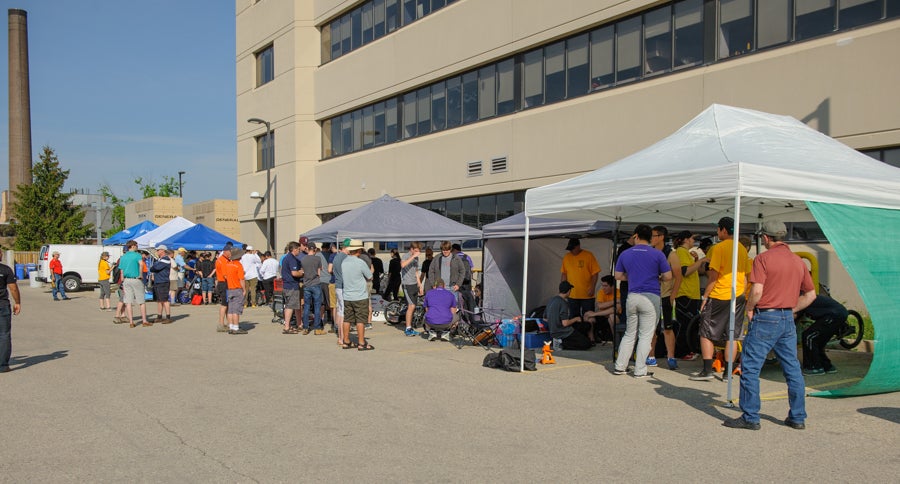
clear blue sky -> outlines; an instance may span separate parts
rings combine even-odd
[[[66,189],[79,188],[95,194],[102,183],[109,183],[118,196],[141,198],[138,186],[132,181],[139,176],[159,184],[165,175],[177,178],[179,170],[187,172],[183,177],[186,204],[217,198],[235,199],[236,193],[235,100],[235,2],[231,0],[3,0],[3,25],[8,27],[8,8],[26,9],[28,16],[28,28],[33,159],[35,163],[44,144],[54,149],[64,169],[71,170]],[[3,88],[0,146],[0,188],[8,190],[8,31],[0,37],[3,60],[0,65]]]

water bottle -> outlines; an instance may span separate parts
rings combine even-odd
[[[555,352],[562,349],[562,339],[560,338],[553,338],[552,343],[552,348]]]

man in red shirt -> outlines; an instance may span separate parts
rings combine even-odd
[[[225,278],[225,269],[230,260],[231,251],[233,244],[227,241],[222,251],[215,261],[215,277],[216,279],[215,292],[219,302],[219,315],[217,328],[217,332],[228,332],[228,326],[226,322],[227,302],[227,284]]]
[[[247,334],[247,331],[240,328],[239,323],[240,317],[243,311],[243,305],[246,294],[246,283],[244,270],[240,260],[244,252],[241,248],[233,247],[230,251],[230,255],[228,263],[224,265],[224,278],[227,286],[226,293],[227,304],[226,313],[228,324],[228,334],[233,335]]]
[[[54,301],[58,301],[61,297],[62,300],[69,300],[66,294],[62,276],[63,274],[63,268],[60,259],[60,254],[58,251],[54,251],[49,266],[53,284],[52,289],[52,297]],[[59,299],[56,295],[59,294]]]
[[[805,385],[797,354],[797,337],[793,314],[807,307],[817,297],[809,272],[805,264],[782,240],[787,233],[784,223],[771,219],[763,224],[760,236],[767,250],[755,258],[750,276],[751,290],[746,304],[750,325],[743,344],[740,392],[740,406],[743,412],[740,417],[724,420],[723,425],[727,427],[756,430],[760,428],[760,407],[759,376],[767,354],[773,349],[778,358],[788,387],[788,398],[790,410],[784,422],[786,426],[800,430],[805,428]]]

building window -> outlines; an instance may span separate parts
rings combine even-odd
[[[649,12],[644,15],[644,58],[645,74],[653,74],[670,71],[672,67],[672,15],[670,6],[665,6]]]
[[[479,119],[486,119],[496,115],[496,70],[494,64],[479,69],[479,92],[478,90]]]
[[[559,101],[565,99],[566,87],[565,58],[565,42],[561,41],[545,47],[544,52],[544,95],[545,103],[549,103]]]
[[[274,144],[275,132],[273,130],[268,133],[268,137],[266,134],[255,136],[256,142],[257,171],[265,170],[274,167]]]
[[[806,0],[797,2],[796,9],[796,40],[802,40],[830,33],[835,30],[836,10],[835,12],[836,0]]]
[[[478,120],[478,75],[477,71],[473,71],[462,76],[463,98],[463,124],[471,123]]]
[[[640,63],[641,63],[641,17],[635,17],[630,19],[618,22],[616,25],[616,79],[617,83],[625,82],[636,79],[641,75]]]
[[[900,168],[900,146],[886,148],[866,150],[862,150],[861,153],[865,154],[875,159],[886,163],[892,166]]]
[[[748,53],[754,49],[753,37],[754,31],[754,0],[720,0],[719,41],[719,58],[723,59]]]
[[[586,33],[570,39],[566,40],[566,48],[567,84],[566,91],[567,98],[572,98],[589,93],[590,81],[589,60],[588,56],[589,34]]]
[[[446,129],[447,113],[445,82],[439,82],[431,86],[431,106],[432,128],[433,131],[440,131]]]
[[[841,0],[839,14],[839,28],[843,30],[856,27],[874,22],[878,20],[882,17],[882,0]]]
[[[543,53],[542,49],[538,49],[524,54],[523,63],[523,104],[523,108],[538,106],[543,104]]]
[[[446,84],[447,100],[447,107],[446,128],[453,128],[462,125],[462,86],[460,77],[454,77],[447,80]]]
[[[256,53],[256,73],[257,87],[266,84],[274,79],[274,45],[270,45]]]
[[[595,90],[610,86],[615,82],[615,77],[614,62],[615,58],[614,43],[614,26],[610,25],[596,30],[591,33],[591,89]]]
[[[759,48],[764,48],[788,42],[791,38],[791,20],[792,0],[768,0],[759,3],[758,18],[758,44]]]
[[[515,89],[514,60],[511,58],[497,64],[497,115],[507,114],[515,111]]]
[[[702,0],[686,0],[674,4],[674,47],[675,51],[673,63],[675,68],[700,64],[704,59],[703,18],[703,5]]]
[[[410,92],[403,96],[403,139],[407,139],[416,136],[417,118],[416,92]]]

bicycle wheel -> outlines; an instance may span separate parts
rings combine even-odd
[[[865,325],[862,316],[857,312],[849,309],[847,321],[842,325],[838,335],[840,339],[839,344],[846,349],[852,349],[859,345],[863,337],[865,330]]]
[[[421,306],[417,306],[414,311],[413,316],[413,328],[419,328],[424,326],[425,316],[425,308]]]
[[[700,345],[699,327],[700,323],[701,315],[697,314],[690,320],[685,329],[685,340],[690,352],[698,354],[701,352]]]
[[[385,319],[388,324],[396,324],[400,321],[403,316],[401,313],[401,303],[398,301],[390,301],[385,307],[384,311],[385,315]]]

